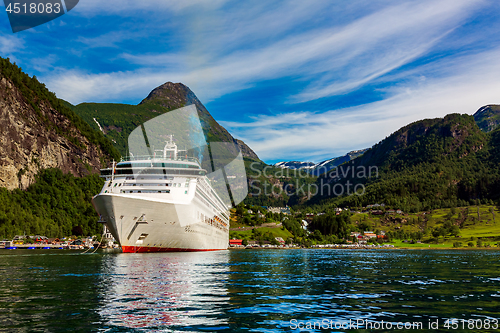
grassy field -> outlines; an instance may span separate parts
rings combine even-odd
[[[439,243],[415,244],[404,243],[400,240],[391,243],[398,247],[419,248],[453,248],[455,242],[462,242],[461,248],[477,248],[478,239],[482,244],[481,248],[498,248],[497,244],[500,243],[500,212],[497,206],[473,206],[467,208],[445,209],[439,209],[433,211],[426,215],[427,228],[436,228],[442,225],[444,221],[449,220],[453,223],[461,226],[459,235],[456,237],[439,237]],[[432,237],[426,233],[423,240],[428,240]],[[414,219],[418,214],[413,214]],[[471,242],[473,246],[469,246]]]
[[[281,227],[277,227],[275,228],[266,226],[256,225],[254,226],[243,223],[241,218],[236,218],[236,209],[231,209],[230,229],[239,228],[248,228],[255,227],[257,232],[260,234],[267,234],[273,238],[277,237],[281,237],[285,240],[288,238],[293,236],[289,231]],[[249,229],[245,230],[230,230],[230,238],[253,240],[255,237],[253,230]],[[266,221],[262,220],[260,222],[271,223],[278,223],[271,219],[266,219]],[[256,217],[255,213],[251,214],[247,214],[252,220]]]
[[[257,229],[259,232],[264,234],[269,232],[270,233],[271,233],[273,237],[280,237],[284,239],[285,240],[290,237],[294,237],[293,236],[288,230],[284,230],[281,228],[275,228],[263,227]],[[253,230],[243,230],[239,231],[230,231],[230,239],[234,238],[241,239],[245,238],[248,239],[252,239],[253,234]]]
[[[364,230],[392,232],[402,231],[408,234],[419,232],[423,232],[423,237],[419,243],[395,239],[391,242],[395,247],[406,248],[455,248],[458,242],[462,243],[460,248],[478,248],[478,239],[482,248],[500,248],[496,246],[500,241],[500,207],[483,205],[481,206],[474,206],[432,210],[431,211],[408,214],[373,215],[369,213],[356,213],[351,215],[351,223],[355,226],[364,227]],[[446,223],[459,227],[459,232],[456,237],[449,234],[445,236],[433,237],[431,232],[442,227]],[[286,239],[294,236],[288,231],[281,228],[272,228],[262,227],[258,229],[260,233],[270,233],[275,237]],[[253,238],[252,230],[235,230],[230,232],[230,238]],[[249,227],[240,221],[236,220],[232,213],[231,228]],[[472,241],[473,247],[468,245]]]
[[[449,238],[445,242],[451,244],[456,241],[463,241],[473,238],[486,238],[491,239],[500,238],[500,212],[497,206],[472,206],[447,209],[437,209],[432,211],[409,214],[374,215],[365,213],[355,214],[351,215],[351,222],[355,225],[364,225],[372,230],[394,231],[401,230],[407,232],[412,232],[421,231],[426,233],[424,239],[431,238],[430,232],[435,228],[442,226],[446,221],[450,221],[454,225],[460,225],[460,230],[459,237]]]

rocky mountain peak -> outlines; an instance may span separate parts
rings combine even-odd
[[[185,85],[181,83],[166,82],[151,91],[146,98],[142,100],[139,104],[145,104],[151,102],[158,104],[168,109],[174,109],[179,108],[192,103],[201,104],[192,91]]]
[[[500,105],[487,105],[478,109],[474,115],[473,114],[474,119],[481,130],[485,132],[489,132],[495,129],[500,125]]]
[[[197,108],[200,120],[207,136],[208,142],[214,142],[218,141],[225,142],[233,142],[238,146],[242,153],[243,157],[255,160],[259,160],[257,154],[242,141],[236,139],[222,126],[213,118],[209,112],[189,87],[181,83],[166,82],[151,91],[147,97],[138,105],[158,105],[168,110],[173,110],[188,105],[194,104]]]

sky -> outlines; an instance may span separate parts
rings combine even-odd
[[[341,1],[316,0],[302,1],[151,0],[143,1],[119,0],[82,0],[73,10],[49,23],[13,34],[4,7],[0,7],[0,56],[8,57],[30,75],[34,75],[59,97],[76,105],[83,102],[99,102],[137,104],[154,88],[168,81],[184,83],[194,92],[216,120],[235,137],[244,141],[267,163],[289,160],[317,162],[356,150],[370,147],[408,123],[427,118],[441,117],[450,113],[474,113],[483,105],[500,103],[500,1],[494,0]]]

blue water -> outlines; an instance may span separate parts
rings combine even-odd
[[[356,332],[433,331],[500,332],[500,321],[494,330],[496,320],[500,318],[500,251],[365,250],[241,250],[201,253],[113,254],[100,253],[88,254],[59,250],[1,250],[0,255],[0,331],[13,332],[225,332]],[[446,320],[457,319],[455,329],[445,327]],[[398,324],[414,325],[413,329],[396,329]],[[394,325],[390,330],[385,326],[366,327],[366,320],[373,325]]]

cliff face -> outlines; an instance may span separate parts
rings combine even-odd
[[[260,160],[256,153],[248,146],[242,141],[237,139],[236,140],[236,141],[242,153],[242,156],[251,159],[259,161]]]
[[[500,125],[500,105],[487,105],[480,108],[473,116],[479,128],[485,132],[489,132],[492,131]]]
[[[101,161],[106,161],[99,147],[91,143],[72,123],[68,118],[59,112],[46,100],[38,99],[34,96],[31,100],[26,98],[26,94],[37,95],[23,85],[24,92],[13,81],[0,73],[0,126],[2,133],[0,137],[0,187],[25,189],[33,182],[39,170],[52,167],[59,168],[66,173],[71,173],[76,176],[81,176],[98,171],[101,166]]]

